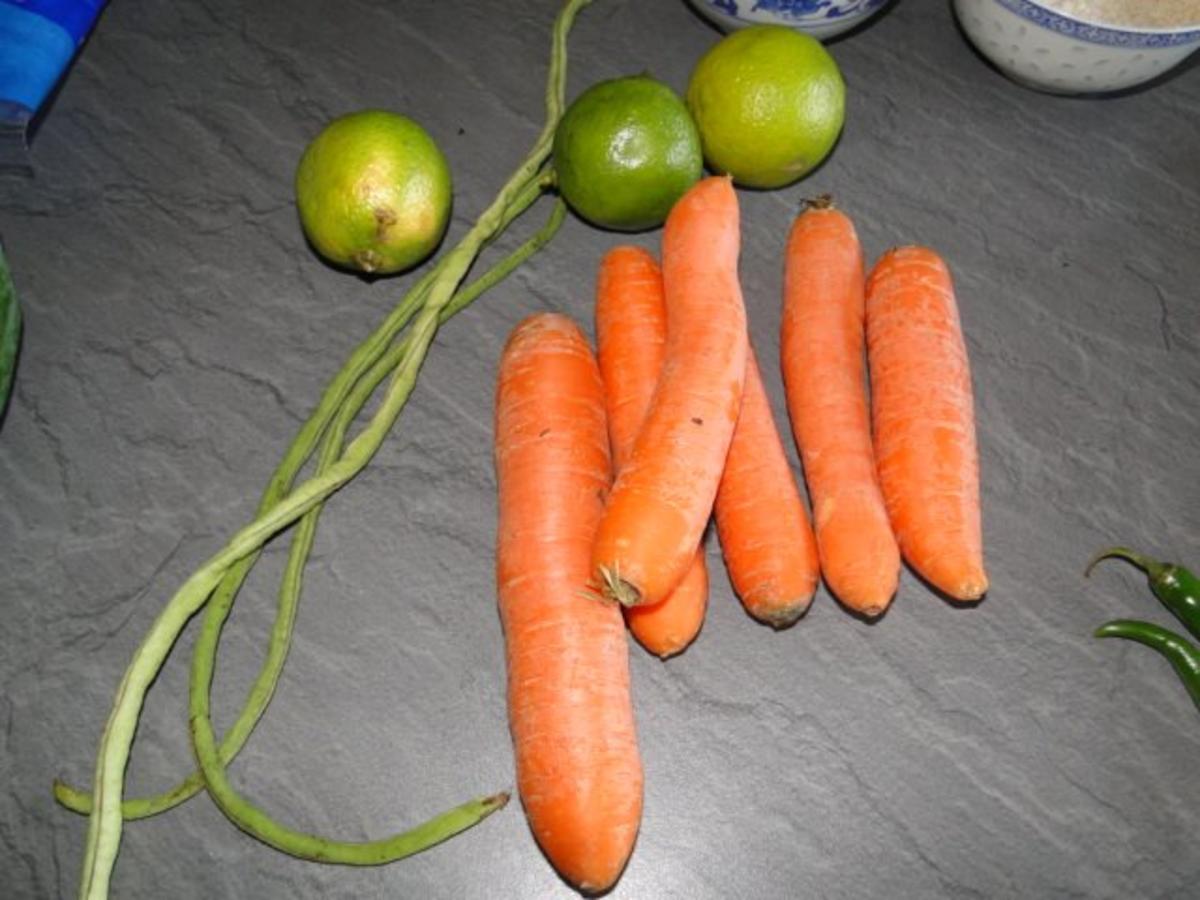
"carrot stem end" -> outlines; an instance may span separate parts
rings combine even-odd
[[[618,567],[609,568],[601,565],[598,570],[602,584],[604,596],[617,602],[624,607],[632,607],[642,604],[642,596],[637,587],[620,577]]]

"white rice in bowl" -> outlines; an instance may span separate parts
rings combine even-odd
[[[1043,6],[1094,24],[1153,29],[1162,29],[1200,27],[1200,0],[1038,0]]]
[[[1159,29],[1200,27],[1200,0],[1038,0],[1046,7],[1091,23],[1138,28]]]

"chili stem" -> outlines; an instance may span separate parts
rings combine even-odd
[[[1089,576],[1094,567],[1103,559],[1116,557],[1124,559],[1142,570],[1152,579],[1159,577],[1166,568],[1165,565],[1135,552],[1127,548],[1118,546],[1108,548],[1099,552],[1088,564],[1084,573],[1085,577]]]

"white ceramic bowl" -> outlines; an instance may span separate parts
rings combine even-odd
[[[687,0],[695,9],[724,31],[760,24],[785,25],[807,33],[821,40],[825,40],[859,25],[886,5],[890,0]]]
[[[1117,91],[1145,83],[1175,66],[1200,47],[1200,27],[1168,29],[1135,28],[1083,21],[1029,0],[954,0],[955,13],[968,38],[984,56],[1014,81],[1044,92],[1067,94],[1090,94]]]

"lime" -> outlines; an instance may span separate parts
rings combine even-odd
[[[663,223],[673,204],[701,177],[703,164],[699,135],[684,102],[670,87],[648,76],[631,76],[596,83],[585,91],[568,107],[555,133],[553,156],[560,193],[576,213],[597,226],[624,231],[635,231],[655,227]]]
[[[818,39],[784,26],[752,26],[724,37],[698,60],[689,80],[687,102],[701,135],[705,160],[712,169],[732,175],[736,183],[749,187],[774,188],[789,184],[814,169],[831,152],[844,123],[845,86],[837,64]]]
[[[334,119],[306,146],[295,175],[295,194],[303,230],[315,249],[333,264],[368,273],[387,274],[410,268],[429,256],[442,238],[448,223],[452,196],[451,177],[445,157],[428,133],[412,119],[386,110],[363,110]]]

